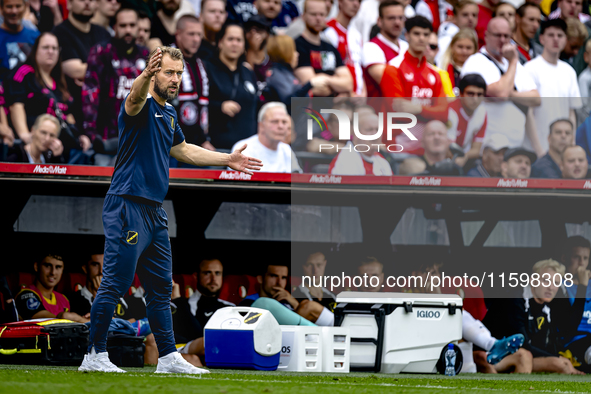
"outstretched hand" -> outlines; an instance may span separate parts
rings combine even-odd
[[[151,77],[159,71],[160,71],[161,67],[162,55],[162,50],[158,47],[156,51],[154,54],[149,60],[148,64],[144,70],[149,77]]]
[[[253,172],[249,170],[260,170],[263,165],[261,160],[243,155],[242,153],[247,146],[245,143],[242,147],[234,151],[230,155],[228,166],[234,170],[243,172],[252,176]]]

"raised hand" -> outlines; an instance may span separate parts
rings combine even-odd
[[[260,170],[263,165],[261,160],[243,155],[242,153],[247,146],[245,143],[242,147],[234,151],[230,156],[228,166],[234,170],[243,172],[252,176],[253,172],[249,170]]]
[[[157,72],[161,70],[162,51],[158,47],[155,53],[150,59],[147,66],[146,67],[143,72],[144,72],[150,77],[154,76]]]

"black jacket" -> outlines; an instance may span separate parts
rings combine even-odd
[[[25,150],[25,144],[19,143],[13,146],[8,152],[6,159],[7,162],[20,163],[29,163],[29,159]],[[65,163],[63,156],[54,156],[52,150],[47,151],[42,153],[46,163],[56,164],[60,164]]]
[[[213,58],[208,61],[206,66],[210,89],[209,100],[209,136],[214,147],[220,149],[231,149],[236,142],[256,134],[257,130],[257,117],[258,98],[256,88],[257,84],[254,72],[240,63],[235,71],[231,71],[228,67],[217,58]],[[229,100],[237,102],[242,109],[232,118],[221,111],[222,103]]]
[[[292,97],[307,97],[312,86],[310,82],[302,86],[296,78],[290,65],[283,63],[274,63],[269,71],[269,75],[267,78],[267,85],[262,95],[265,102],[278,101],[284,103],[289,109],[290,107]]]

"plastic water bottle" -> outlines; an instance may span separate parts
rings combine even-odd
[[[456,374],[455,369],[456,357],[456,353],[454,349],[454,344],[450,343],[446,352],[445,353],[445,375],[448,376],[455,376]]]

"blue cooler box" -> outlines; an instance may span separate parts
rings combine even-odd
[[[262,309],[245,307],[227,307],[218,310],[210,319],[204,329],[204,337],[205,359],[207,367],[215,368],[271,370],[276,370],[279,364],[282,339],[282,333],[279,325],[270,312]]]

